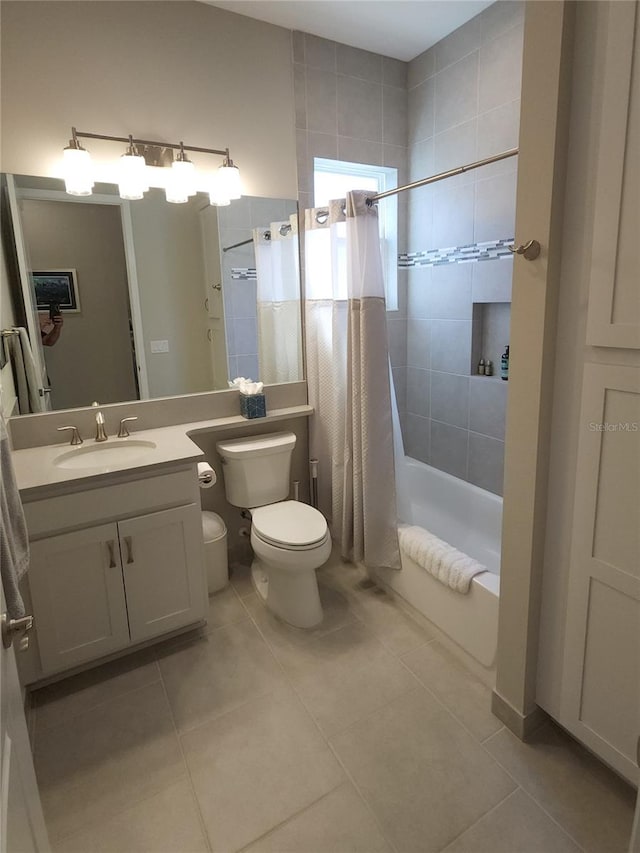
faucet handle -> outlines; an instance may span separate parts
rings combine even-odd
[[[138,416],[133,416],[131,417],[127,417],[120,420],[120,426],[118,434],[118,438],[122,438],[127,437],[130,435],[127,425],[128,422],[138,421]]]
[[[62,426],[57,428],[57,431],[65,431],[70,430],[72,431],[72,435],[70,443],[71,445],[75,446],[83,444],[83,440],[79,433],[78,428],[72,424],[67,426]]]

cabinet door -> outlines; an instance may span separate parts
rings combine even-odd
[[[107,524],[44,539],[31,543],[31,560],[28,574],[43,675],[62,670],[101,657],[126,646],[130,643],[116,524]]]
[[[206,603],[206,588],[204,579],[201,516],[200,505],[190,505],[118,522],[131,640],[135,643],[195,622],[204,618]]]

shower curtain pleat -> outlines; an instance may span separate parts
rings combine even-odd
[[[397,527],[391,403],[384,290],[376,208],[366,206],[366,191],[354,191],[344,200],[331,201],[328,208],[305,211],[306,329],[307,376],[310,403],[315,411],[310,423],[310,451],[319,460],[319,506],[329,520],[334,538],[340,542],[342,557],[372,567],[400,568]]]

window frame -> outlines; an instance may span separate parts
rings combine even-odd
[[[385,297],[387,311],[398,311],[398,209],[397,196],[378,201],[378,206],[382,256]],[[377,183],[377,192],[383,192],[398,186],[398,170],[394,167],[379,166],[325,158],[314,157],[313,166],[314,188],[314,204],[318,207],[316,180],[319,174],[343,175],[356,179],[360,177],[373,178]]]

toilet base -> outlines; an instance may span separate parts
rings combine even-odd
[[[294,627],[307,629],[315,627],[322,622],[323,616],[315,570],[306,570],[299,572],[269,566],[257,557],[254,557],[251,569],[252,582],[257,593],[268,609],[281,620]]]

